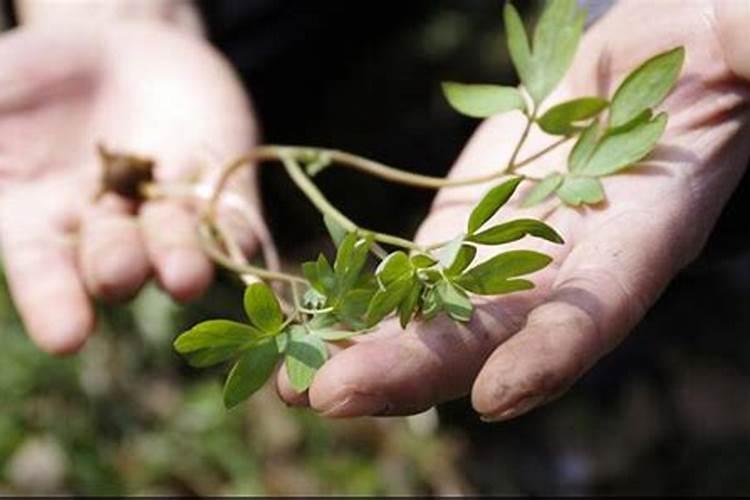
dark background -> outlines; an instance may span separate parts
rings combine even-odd
[[[750,494],[750,338],[750,261],[746,217],[747,181],[735,195],[702,257],[679,276],[633,334],[560,400],[519,420],[497,425],[482,424],[464,399],[417,418],[328,422],[306,411],[285,409],[268,389],[234,412],[225,413],[220,398],[221,371],[190,370],[171,352],[170,343],[176,332],[207,316],[239,314],[239,289],[225,277],[203,301],[188,308],[174,306],[154,288],[147,288],[131,305],[102,309],[102,330],[77,359],[59,361],[38,353],[26,339],[5,295],[0,317],[0,492],[260,494],[322,493],[407,494],[416,493],[547,494]],[[502,38],[500,2],[481,0],[346,2],[342,1],[203,1],[214,43],[230,57],[252,92],[264,130],[264,142],[329,146],[361,154],[410,170],[438,175],[446,172],[477,123],[454,114],[441,99],[440,80],[515,83]],[[332,201],[361,224],[409,236],[426,212],[433,193],[394,186],[343,170],[316,178]],[[281,251],[290,262],[310,257],[325,244],[319,216],[276,168],[261,171],[266,213]],[[534,16],[534,3],[523,2],[526,16]]]

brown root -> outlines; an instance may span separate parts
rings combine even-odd
[[[107,149],[101,142],[97,147],[102,167],[100,194],[112,192],[130,200],[140,202],[146,199],[145,189],[154,182],[154,159],[115,152]]]

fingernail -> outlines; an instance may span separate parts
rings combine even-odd
[[[358,393],[348,396],[343,400],[323,408],[320,412],[323,416],[335,418],[382,415],[386,413],[390,407],[389,403],[379,396],[375,396]]]
[[[527,396],[519,400],[514,404],[508,408],[499,412],[489,415],[481,415],[480,418],[483,422],[490,423],[505,421],[523,414],[531,410],[541,404],[545,399],[544,395]]]
[[[179,248],[171,250],[165,260],[161,272],[161,280],[164,285],[177,300],[185,302],[195,299],[202,293],[205,285],[204,281],[211,273],[210,269],[202,254],[196,250],[189,248]]]

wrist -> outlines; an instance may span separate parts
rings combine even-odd
[[[162,23],[175,29],[201,37],[204,35],[204,27],[197,7],[193,0],[112,0],[102,1],[80,0],[68,0],[64,2],[57,0],[14,0],[19,24],[43,23],[65,23],[81,21],[108,23],[122,21],[141,21]]]

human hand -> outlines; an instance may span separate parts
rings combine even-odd
[[[100,141],[115,150],[153,157],[157,163],[155,174],[158,182],[180,181],[194,175],[210,158],[223,160],[253,147],[255,127],[246,97],[230,68],[205,42],[158,24],[142,22],[102,23],[45,23],[21,28],[0,38],[0,233],[5,270],[13,299],[32,339],[43,349],[56,354],[77,351],[95,326],[90,296],[107,300],[121,300],[134,295],[152,273],[168,293],[182,302],[199,296],[212,280],[213,266],[198,246],[191,209],[176,201],[148,201],[135,213],[133,204],[111,194],[94,203],[102,171],[94,146]],[[237,186],[252,208],[258,208],[252,180]],[[244,249],[251,250],[256,239],[245,229]]]
[[[601,357],[620,342],[654,302],[675,274],[698,254],[725,203],[741,177],[750,155],[750,47],[744,42],[750,19],[750,3],[700,0],[689,3],[667,0],[654,3],[622,1],[584,37],[579,55],[558,94],[550,102],[599,93],[610,94],[624,74],[655,53],[684,44],[687,57],[682,79],[664,106],[671,119],[661,147],[638,169],[605,180],[608,203],[595,209],[554,208],[554,201],[535,209],[520,209],[517,203],[499,212],[503,218],[544,216],[567,240],[563,247],[523,240],[523,249],[536,247],[555,258],[554,264],[534,277],[536,290],[482,301],[467,328],[441,319],[402,331],[393,323],[337,352],[318,372],[308,394],[296,395],[281,370],[277,386],[283,399],[292,404],[308,404],[329,417],[411,414],[472,391],[473,407],[488,420],[510,419],[560,395]],[[525,122],[520,116],[504,115],[484,122],[451,173],[457,178],[492,171],[508,158]],[[447,238],[464,224],[472,207],[487,186],[441,191],[417,238],[427,244]],[[522,172],[544,174],[563,164],[567,151],[559,150]],[[533,154],[554,140],[536,131],[523,150]]]

